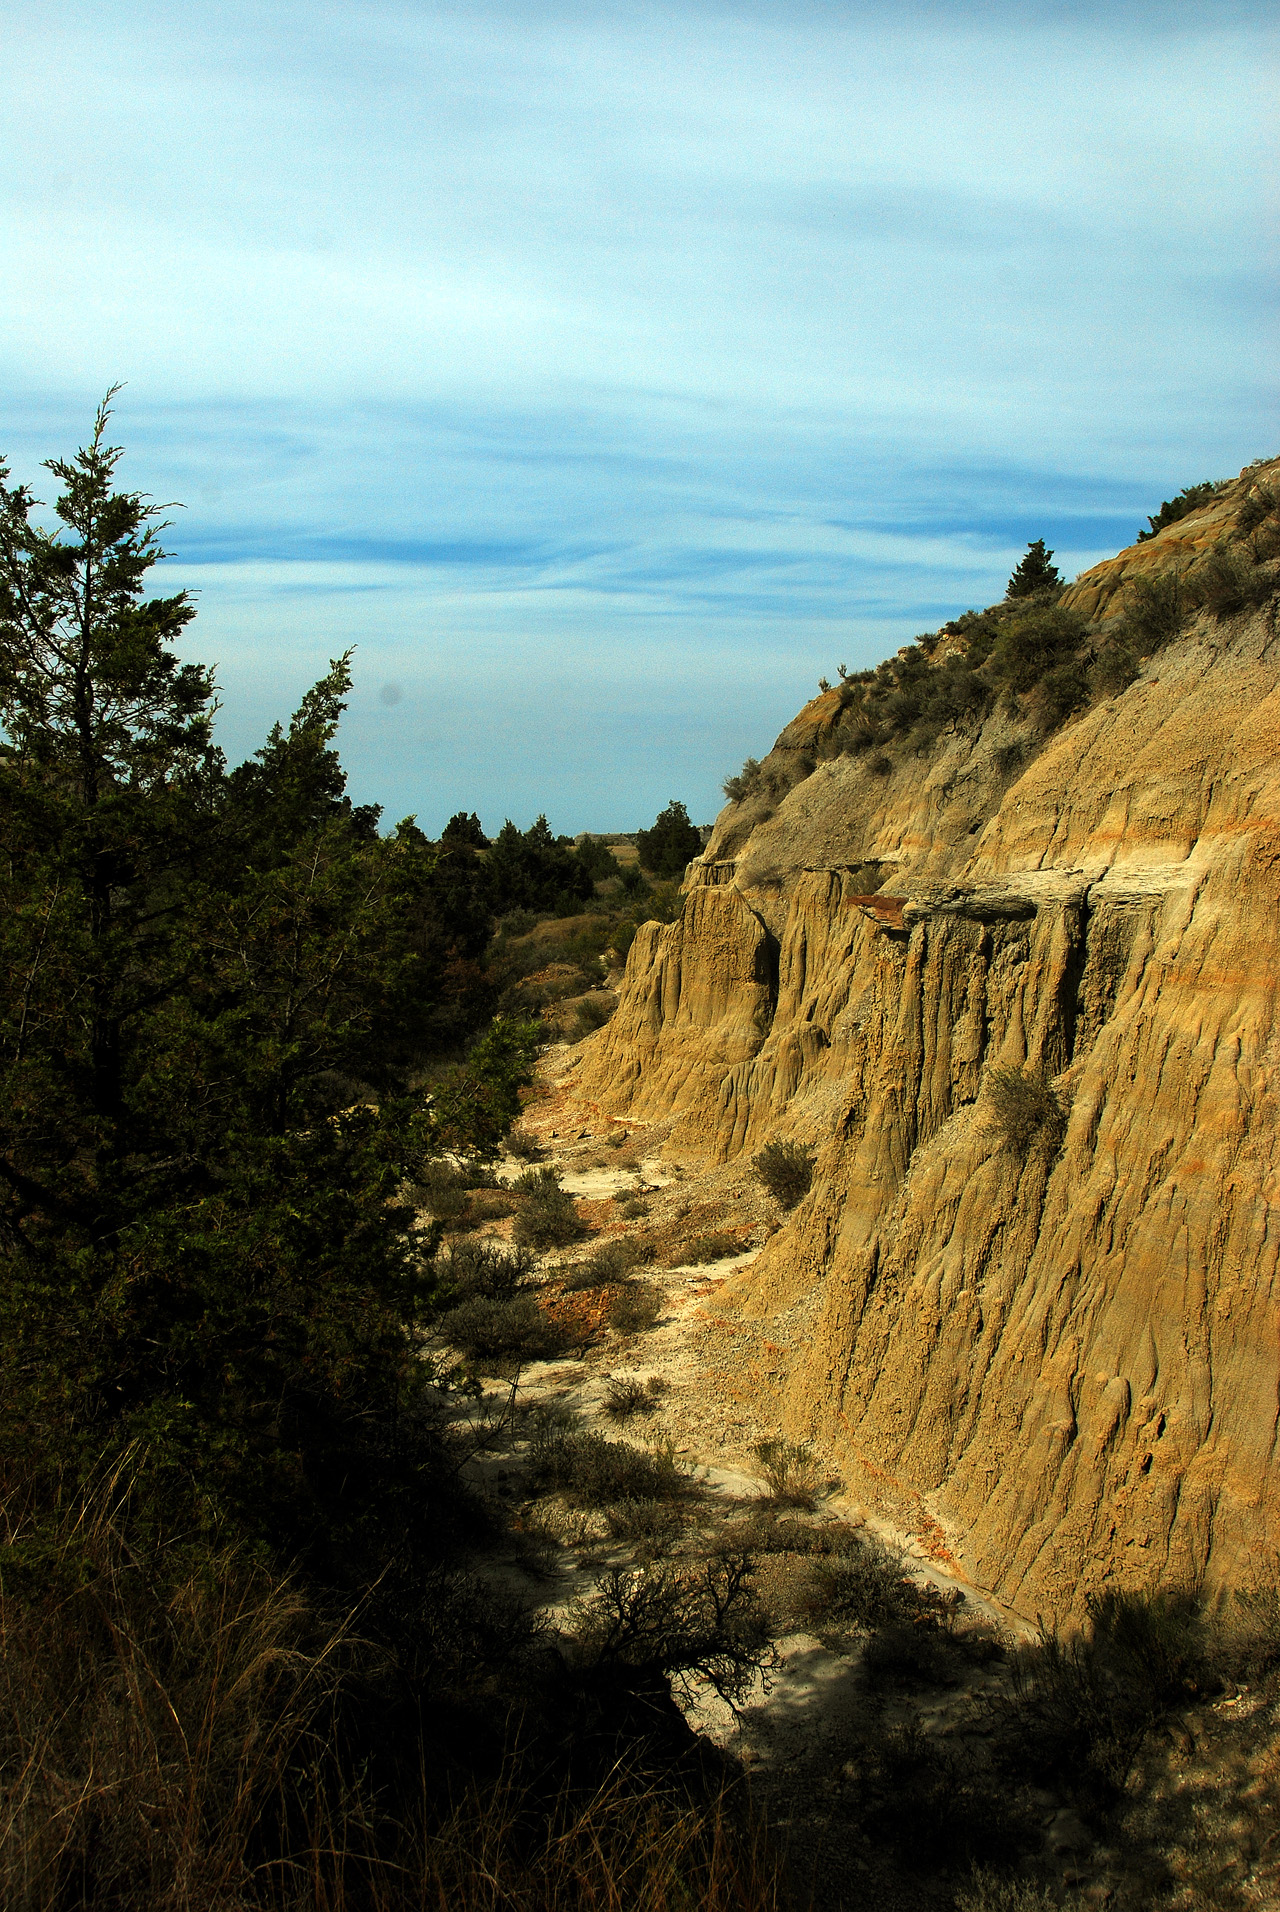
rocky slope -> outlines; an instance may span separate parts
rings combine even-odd
[[[788,1431],[820,1440],[849,1480],[887,1483],[929,1510],[966,1573],[1024,1612],[1070,1613],[1093,1585],[1248,1579],[1280,1513],[1276,1445],[1280,1423],[1277,955],[1280,949],[1280,650],[1274,600],[1231,618],[1200,616],[1127,685],[1049,735],[1007,698],[979,723],[956,722],[925,752],[833,754],[842,692],[824,692],[779,737],[756,796],[729,806],[689,877],[682,919],[638,933],[614,1020],[586,1045],[577,1088],[614,1114],[675,1121],[669,1153],[690,1162],[724,1162],[779,1135],[817,1148],[813,1190],[720,1302],[757,1329],[761,1399]],[[1116,616],[1136,572],[1157,576],[1230,534],[1244,501],[1280,478],[1279,462],[1247,473],[1204,510],[1080,578],[1066,597],[1091,618]],[[1066,1129],[1011,1135],[992,1092],[1013,1068],[1052,1082]]]

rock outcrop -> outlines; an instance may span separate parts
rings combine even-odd
[[[744,1315],[778,1320],[799,1309],[808,1326],[770,1380],[778,1419],[794,1434],[818,1437],[855,1481],[860,1469],[921,1496],[971,1577],[1025,1612],[1068,1613],[1099,1583],[1241,1582],[1267,1547],[1280,1512],[1280,660],[1274,605],[1217,623],[1207,618],[1146,663],[1136,681],[1046,739],[1001,711],[887,767],[862,755],[826,759],[769,806],[731,805],[691,870],[678,923],[648,926],[635,938],[619,1010],[586,1048],[581,1086],[614,1113],[675,1118],[670,1148],[687,1159],[722,1161],[775,1135],[795,1136],[817,1150],[811,1193],[736,1284],[730,1303]],[[1139,559],[1144,568],[1178,559],[1236,491],[1071,588],[1093,613]],[[1002,1126],[992,1085],[1018,1069],[1051,1086],[1066,1123],[1024,1133]],[[836,692],[809,706],[779,740],[772,761],[820,751]]]

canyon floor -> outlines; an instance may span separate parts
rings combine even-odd
[[[781,1212],[744,1160],[699,1172],[664,1158],[665,1126],[612,1120],[574,1089],[581,1051],[559,1044],[548,1052],[520,1128],[577,1203],[592,1238],[541,1258],[538,1300],[572,1336],[571,1354],[486,1378],[479,1410],[498,1430],[473,1463],[489,1492],[509,1505],[531,1546],[505,1569],[554,1625],[608,1568],[750,1544],[756,1556],[755,1586],[769,1618],[776,1664],[735,1711],[705,1686],[678,1695],[690,1724],[750,1773],[755,1796],[787,1849],[797,1902],[823,1912],[954,1905],[958,1892],[1011,1912],[992,1880],[974,1886],[972,1863],[1016,1867],[1028,1909],[1044,1901],[1121,1907],[1280,1905],[1279,1713],[1272,1698],[1237,1691],[1181,1719],[1145,1761],[1123,1839],[1082,1819],[1068,1793],[1010,1784],[999,1758],[1000,1710],[1010,1691],[1012,1656],[1037,1628],[961,1576],[931,1508],[890,1480],[862,1477],[855,1493],[817,1453],[796,1456],[798,1492],[771,1492],[759,1448],[779,1433],[768,1417],[766,1377],[782,1369],[809,1327],[803,1311],[764,1326],[723,1305],[725,1287],[778,1228]],[[526,1455],[530,1420],[548,1416],[672,1455],[693,1484],[688,1500],[622,1539],[606,1513],[533,1490]],[[890,1651],[828,1623],[814,1594],[814,1556],[849,1531],[870,1533],[901,1551],[913,1580],[937,1589],[949,1617],[929,1652]],[[636,1271],[658,1304],[652,1325],[624,1334],[607,1325],[609,1287],[582,1286],[573,1269],[604,1246],[642,1236],[653,1259]],[[610,1403],[627,1382],[644,1388],[645,1407],[620,1420]],[[515,1155],[498,1164],[504,1182],[529,1166]],[[484,1232],[502,1240],[512,1222],[497,1219]]]

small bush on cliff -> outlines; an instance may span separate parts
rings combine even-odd
[[[1227,480],[1203,481],[1184,488],[1174,499],[1163,501],[1157,514],[1148,517],[1148,529],[1138,533],[1137,542],[1148,541],[1160,531],[1206,505],[1226,487]]]
[[[762,780],[761,766],[757,758],[747,757],[740,772],[725,777],[722,787],[726,797],[730,802],[739,803],[754,795],[761,786]]]
[[[1017,1154],[1024,1155],[1035,1145],[1047,1147],[1056,1153],[1065,1132],[1066,1120],[1061,1103],[1043,1073],[1011,1067],[991,1070],[987,1084],[992,1120],[1006,1144]]]
[[[752,1165],[755,1176],[784,1209],[794,1208],[811,1187],[814,1163],[812,1152],[797,1142],[781,1140],[768,1143],[756,1154]]]
[[[655,1284],[647,1281],[626,1282],[611,1299],[608,1309],[609,1326],[620,1334],[629,1335],[645,1331],[655,1326],[661,1311],[661,1295]]]
[[[1043,539],[1037,539],[1028,545],[1027,550],[1010,577],[1006,590],[1006,598],[1010,600],[1024,599],[1044,593],[1059,591],[1064,583],[1058,568],[1051,562],[1054,552],[1047,548]]]
[[[768,1498],[777,1505],[811,1506],[821,1482],[819,1463],[809,1443],[776,1438],[757,1444],[754,1453],[765,1481]]]

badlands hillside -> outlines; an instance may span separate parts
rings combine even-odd
[[[637,934],[614,1019],[584,1046],[575,1092],[630,1121],[673,1121],[667,1156],[692,1168],[748,1156],[769,1139],[792,1139],[816,1152],[813,1186],[759,1255],[719,1293],[721,1311],[744,1324],[760,1408],[793,1437],[815,1440],[848,1482],[924,1509],[966,1576],[1025,1614],[1072,1615],[1097,1586],[1247,1582],[1280,1518],[1280,1188],[1280,1027],[1280,640],[1276,622],[1280,460],[1250,467],[1199,510],[1081,577],[1060,596],[962,619],[865,677],[822,690],[745,776],[686,880],[681,918]]]

